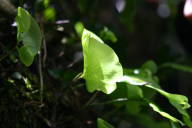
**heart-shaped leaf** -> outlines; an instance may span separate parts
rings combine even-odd
[[[86,86],[89,92],[92,92],[96,90],[101,91],[107,94],[109,94],[113,92],[116,88],[116,82],[123,76],[123,72],[122,67],[117,56],[113,50],[112,48],[105,44],[104,43],[101,39],[91,32],[85,29],[84,29],[82,37],[82,41],[84,60],[84,66],[83,77],[86,81]]]
[[[40,49],[42,40],[42,35],[39,26],[32,16],[24,9],[20,7],[19,6],[16,19],[17,25],[17,38],[18,42],[22,41],[23,42],[23,46],[20,48],[18,48],[20,59],[26,66],[30,66],[32,63],[34,59],[34,58],[37,54]]]

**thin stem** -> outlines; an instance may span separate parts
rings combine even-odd
[[[82,107],[85,108],[91,104],[95,99],[97,96],[99,92],[95,92],[87,102],[87,103]]]
[[[40,83],[40,99],[42,105],[43,102],[43,93],[44,87],[43,74],[42,67],[42,63],[43,61],[43,65],[45,68],[45,62],[47,54],[46,45],[45,37],[44,32],[44,28],[43,21],[41,17],[41,15],[36,15],[38,16],[37,19],[39,19],[40,26],[42,33],[42,38],[43,36],[42,40],[43,46],[44,51],[43,60],[42,59],[42,54],[40,50],[39,57],[39,69]]]
[[[42,65],[41,52],[39,54],[39,69],[40,83],[40,97],[41,105],[43,102],[43,90],[44,86],[43,77],[42,69]]]
[[[44,31],[43,18],[42,20],[41,15],[39,19],[40,25],[40,27],[42,32],[43,42],[42,40],[43,46],[43,62],[42,60],[43,64],[43,67],[45,67],[45,62],[47,57],[47,53],[46,40],[45,36]]]
[[[104,102],[100,103],[95,103],[89,105],[91,106],[104,105],[110,104],[118,102],[130,101],[126,98],[119,98],[117,99],[116,99]]]
[[[44,52],[43,59],[43,67],[45,67],[45,63],[47,55],[47,49],[46,44],[45,35],[43,33],[43,48]]]

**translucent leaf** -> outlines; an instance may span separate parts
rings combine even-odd
[[[131,74],[130,71],[128,74],[127,72],[125,76],[121,78],[119,82],[123,82],[134,85],[142,85],[149,88],[149,89],[153,89],[155,91],[159,93],[168,99],[171,105],[175,107],[180,114],[182,114],[184,123],[188,126],[191,127],[192,127],[192,123],[191,122],[190,117],[187,112],[186,109],[190,107],[187,97],[186,97],[182,95],[176,94],[172,94],[165,91],[161,89],[161,88],[158,84],[156,80],[153,79],[154,76],[150,75],[142,75],[142,73]]]
[[[189,121],[190,120],[189,117],[188,112],[187,114],[186,109],[190,107],[190,105],[189,105],[187,97],[183,96],[184,95],[173,94],[166,92],[160,88],[156,82],[151,79],[147,79],[142,77],[138,75],[139,76],[131,76],[127,75],[123,77],[125,78],[123,79],[121,78],[120,82],[125,82],[129,84],[136,85],[145,85],[145,86],[154,90],[158,92],[162,95],[166,97],[169,100],[170,104],[174,106],[178,111],[180,113]]]
[[[30,66],[32,63],[36,54],[37,54],[40,49],[42,40],[42,35],[39,27],[37,23],[29,13],[24,9],[20,7],[19,6],[16,19],[17,23],[17,36],[18,42],[22,41],[23,42],[23,46],[20,48],[18,48],[18,52],[19,52],[20,59],[26,66]]]
[[[141,86],[146,84],[149,82],[146,82],[146,81],[133,76],[129,76],[127,75],[122,77],[117,81],[120,82],[125,82],[131,85],[137,85]]]
[[[25,83],[27,89],[32,90],[33,90],[31,83],[28,78],[24,78],[23,76],[23,79]]]
[[[30,48],[26,46],[21,46],[23,47],[19,48],[19,51],[18,49],[20,59],[26,66],[30,66],[32,63],[34,59],[34,57],[32,53],[31,53],[29,49],[30,49]]]
[[[19,32],[27,32],[29,30],[31,23],[31,17],[29,13],[22,8],[20,7],[19,6],[17,15],[16,19],[19,30]]]
[[[100,118],[98,118],[97,121],[97,128],[114,128],[112,125]]]
[[[131,85],[142,86],[147,84],[150,83],[159,88],[158,81],[155,77],[155,75],[154,77],[149,69],[133,69],[135,70],[128,69],[124,69],[124,75],[119,81],[119,82],[123,82],[128,84]],[[144,97],[149,99],[153,97],[156,93],[156,91],[154,91],[148,88],[142,88],[143,93]]]
[[[154,111],[158,113],[162,116],[166,118],[167,118],[173,122],[176,122],[182,124],[180,125],[184,125],[182,122],[169,114],[159,109],[159,107],[152,103],[149,103],[149,105]]]
[[[82,36],[84,28],[84,26],[82,22],[77,22],[74,27],[76,32],[80,38]]]
[[[146,86],[155,90],[167,98],[168,98],[169,102],[182,114],[186,116],[189,115],[184,110],[190,107],[189,103],[188,102],[188,98],[182,95],[177,94],[173,94],[166,92],[159,88],[154,87],[151,85],[146,85]]]
[[[189,126],[192,127],[192,123],[191,122],[190,117],[187,112],[186,109],[190,107],[190,104],[188,102],[188,98],[182,95],[177,94],[173,94],[166,92],[159,88],[157,88],[151,85],[147,85],[145,86],[155,90],[160,93],[160,94],[164,96],[169,100],[170,104],[176,108],[179,113],[183,115],[184,122]]]
[[[22,40],[24,45],[26,46],[30,46],[31,47],[30,51],[34,54],[32,55],[36,55],[40,49],[41,45],[42,37],[39,26],[38,25],[34,19],[32,17],[31,20],[31,25],[28,31],[23,33],[22,36]]]
[[[124,75],[120,80],[119,78],[119,82],[123,82],[123,81],[129,84],[136,85],[141,85],[139,86],[146,85],[148,83],[152,84],[156,87],[159,87],[158,82],[158,81],[155,76],[154,77],[151,71],[152,70],[146,69],[142,69],[142,68],[140,69],[136,69],[132,70],[124,69]]]
[[[188,101],[187,97],[183,96],[184,95],[172,94],[167,92],[161,89],[160,86],[156,86],[159,84],[157,83],[152,79],[143,77],[138,74],[139,75],[127,75],[121,78],[120,82],[125,82],[129,84],[136,85],[145,85],[145,86],[154,90],[158,92],[162,95],[166,97],[169,101],[180,113],[186,117],[188,117],[188,115],[185,109],[189,108],[190,106],[188,102]],[[122,79],[123,78],[125,79]]]
[[[122,67],[117,56],[113,50],[112,48],[105,44],[104,43],[101,39],[91,32],[85,29],[84,29],[82,37],[82,41],[84,60],[84,67],[83,76],[86,81],[86,86],[89,92],[92,92],[96,90],[101,91],[107,94],[109,94],[113,92],[116,88],[116,82],[123,76],[123,72]]]
[[[54,21],[56,16],[56,12],[55,8],[49,7],[45,9],[43,13],[44,17],[47,21]]]

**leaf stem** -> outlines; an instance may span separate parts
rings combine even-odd
[[[91,97],[86,103],[83,107],[84,108],[85,108],[91,104],[95,99],[97,96],[99,92],[98,91],[94,93]]]
[[[92,106],[105,105],[119,102],[131,101],[126,98],[119,98],[117,99],[111,100],[99,103],[94,103],[89,105]]]
[[[44,86],[43,77],[42,69],[42,65],[41,52],[39,54],[39,65],[38,63],[39,67],[39,71],[40,81],[40,101],[42,105],[43,102],[43,90]]]

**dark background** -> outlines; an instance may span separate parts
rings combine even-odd
[[[0,107],[0,127],[3,128],[60,128],[73,128],[96,127],[96,118],[101,116],[119,128],[149,128],[130,115],[124,116],[122,110],[114,110],[115,107],[109,105],[103,106],[95,106],[82,109],[82,108],[93,94],[88,93],[84,86],[84,80],[71,81],[77,74],[83,71],[82,51],[80,38],[76,32],[74,27],[77,22],[81,22],[88,29],[99,35],[101,31],[105,28],[113,32],[117,39],[115,43],[109,38],[104,39],[105,43],[112,47],[117,54],[124,68],[138,68],[145,62],[149,60],[155,61],[159,67],[157,75],[160,80],[160,84],[164,90],[172,93],[176,93],[185,95],[189,98],[189,102],[192,103],[192,86],[192,73],[185,71],[177,70],[170,67],[163,67],[162,65],[169,62],[191,66],[192,62],[191,60],[192,48],[192,23],[183,16],[183,9],[184,1],[180,0],[49,0],[11,0],[9,4],[3,5],[0,12]],[[16,37],[16,28],[13,24],[15,21],[15,9],[19,6],[24,7],[38,21],[45,36],[46,45],[42,49],[42,54],[46,59],[43,60],[43,75],[44,79],[43,104],[40,103],[39,90],[39,80],[38,57],[36,57],[34,63],[28,68],[21,63],[18,58],[18,54],[15,48],[17,44]],[[171,108],[161,96],[157,96],[156,101],[164,107],[167,111],[172,112]],[[99,93],[97,101],[106,99],[105,94]],[[24,83],[24,79],[28,80],[30,84]],[[58,21],[63,21],[66,23],[57,24]],[[159,120],[162,119],[155,115],[155,119]],[[32,89],[26,86],[31,85]],[[4,0],[0,2],[1,6]]]

